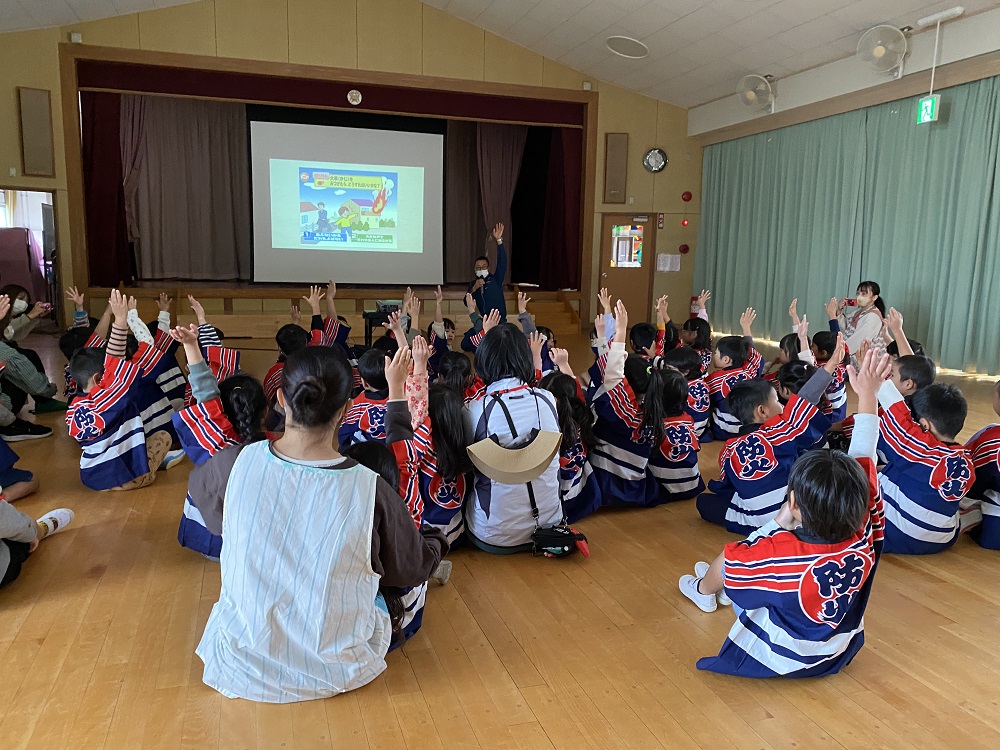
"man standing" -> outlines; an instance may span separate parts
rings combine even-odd
[[[489,268],[489,259],[485,256],[478,257],[475,262],[475,271],[476,279],[469,284],[467,292],[471,293],[481,315],[485,318],[493,308],[499,311],[502,321],[507,317],[506,303],[504,293],[504,283],[507,267],[507,255],[502,240],[504,228],[503,223],[497,223],[493,231],[493,236],[497,244],[497,261],[496,272],[491,274]]]

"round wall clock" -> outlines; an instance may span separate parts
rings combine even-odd
[[[664,150],[657,148],[652,148],[643,156],[643,165],[646,170],[651,173],[657,173],[663,170],[668,165],[668,157]]]

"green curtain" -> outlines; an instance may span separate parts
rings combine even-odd
[[[858,281],[871,278],[880,284],[885,302],[903,312],[908,335],[923,342],[929,354],[945,367],[1000,373],[1000,343],[988,295],[1000,293],[1000,76],[942,90],[940,121],[932,124],[916,125],[917,98],[903,100],[711,146],[704,152],[702,209],[695,277],[696,287],[713,289],[712,323],[719,331],[737,331],[739,314],[749,305],[759,310],[754,334],[775,340],[790,330],[787,305],[798,296],[800,313],[808,313],[813,332],[827,326],[823,305],[832,296],[852,296]]]

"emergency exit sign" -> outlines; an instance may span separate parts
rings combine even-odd
[[[939,94],[933,94],[919,100],[918,105],[917,124],[923,124],[938,121],[940,96]]]

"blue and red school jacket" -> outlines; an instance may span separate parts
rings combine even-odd
[[[204,359],[219,383],[240,372],[240,354],[238,350],[224,347],[215,328],[209,324],[204,324],[199,327],[198,335],[200,348]],[[185,386],[184,403],[185,407],[190,407],[196,403],[189,383]]]
[[[869,477],[869,510],[863,527],[849,539],[833,544],[800,530],[788,531],[771,522],[743,541],[727,544],[724,549],[724,587],[733,604],[742,610],[717,656],[699,659],[698,669],[745,677],[817,677],[836,673],[849,663],[864,645],[864,615],[883,544],[882,505],[872,459],[857,459]]]
[[[64,369],[64,397],[67,402],[71,402],[78,397],[84,395],[83,391],[70,375],[68,361]],[[100,336],[95,332],[92,332],[82,348],[101,348],[107,345],[107,341]]]
[[[451,544],[457,541],[464,532],[463,505],[474,490],[471,475],[460,475],[453,477],[443,477],[439,470],[434,445],[430,419],[426,418],[414,431],[411,439],[393,442],[389,447],[395,455],[400,472],[400,492],[419,528],[420,523],[441,529]]]
[[[972,461],[975,469],[975,481],[968,493],[967,499],[971,502],[972,509],[976,510],[981,516],[981,521],[978,527],[971,529],[970,536],[981,546],[988,549],[1000,549],[1000,425],[994,424],[983,428],[966,443],[966,450]]]
[[[709,422],[711,401],[708,387],[703,377],[688,382],[688,398],[685,412],[692,420],[697,437],[704,442],[711,442],[711,434],[707,429]]]
[[[216,398],[186,408],[173,416],[173,421],[180,443],[193,464],[200,465],[222,449],[241,444],[239,436],[224,411],[221,399]],[[222,537],[211,533],[206,527],[203,517],[188,493],[185,498],[182,515],[178,530],[178,541],[182,546],[216,559],[221,555]]]
[[[901,400],[884,409],[880,418],[880,448],[887,462],[880,472],[879,478],[885,506],[885,551],[889,553],[912,554],[929,554],[941,551],[951,546],[958,537],[960,503],[976,482],[976,472],[969,454],[961,444],[949,444],[939,441],[929,432],[925,432],[914,419],[907,404]],[[890,380],[887,384],[898,395]]]
[[[597,419],[593,430],[598,442],[590,453],[589,458],[600,489],[602,506],[623,506],[650,507],[662,503],[657,488],[647,481],[646,470],[650,455],[654,448],[655,438],[651,430],[642,428],[643,412],[640,404],[625,377],[609,391],[604,385],[604,373],[607,357],[601,357],[590,370],[592,385],[598,386],[591,403]]]
[[[364,391],[354,399],[352,407],[347,413],[338,432],[339,447],[346,447],[358,442],[373,441],[385,444],[387,435],[386,426],[386,413],[387,391]]]
[[[118,487],[150,472],[145,442],[147,435],[152,433],[144,425],[139,404],[140,388],[144,386],[155,386],[156,367],[162,355],[160,351],[146,343],[141,343],[135,355],[129,360],[108,355],[105,359],[105,368],[100,381],[90,393],[77,397],[70,406],[65,417],[70,436],[79,442],[83,449],[80,462],[82,483],[91,489],[102,490]]]
[[[439,336],[432,329],[429,342],[431,354],[427,365],[428,375],[432,383],[435,378],[442,358],[450,349],[447,342],[447,338]]]
[[[596,474],[590,462],[587,449],[583,442],[578,438],[571,446],[560,449],[559,482],[559,489],[564,515],[568,523],[573,523],[595,512],[602,504],[602,495]]]
[[[705,487],[698,465],[698,453],[700,446],[695,427],[690,417],[686,415],[664,419],[665,437],[658,449],[651,451],[647,468],[651,480],[656,485],[663,502],[690,499],[704,491]]]
[[[825,392],[825,399],[820,402],[819,408],[829,419],[831,423],[841,422],[847,417],[847,368],[843,365],[838,365],[833,373],[831,381]],[[827,364],[828,360],[818,360],[815,365],[821,369]]]
[[[728,406],[727,397],[733,386],[740,382],[760,377],[763,365],[763,359],[756,349],[751,348],[751,352],[743,366],[713,372],[706,376],[705,381],[709,391],[711,403],[711,418],[712,434],[715,439],[726,440],[738,435],[742,426],[737,418],[731,414]]]
[[[774,518],[784,503],[789,473],[799,456],[811,448],[825,435],[831,424],[815,405],[792,394],[781,413],[746,434],[728,441],[720,454],[721,479],[709,481],[709,489],[719,500],[728,502],[725,524],[726,530],[747,536]]]

